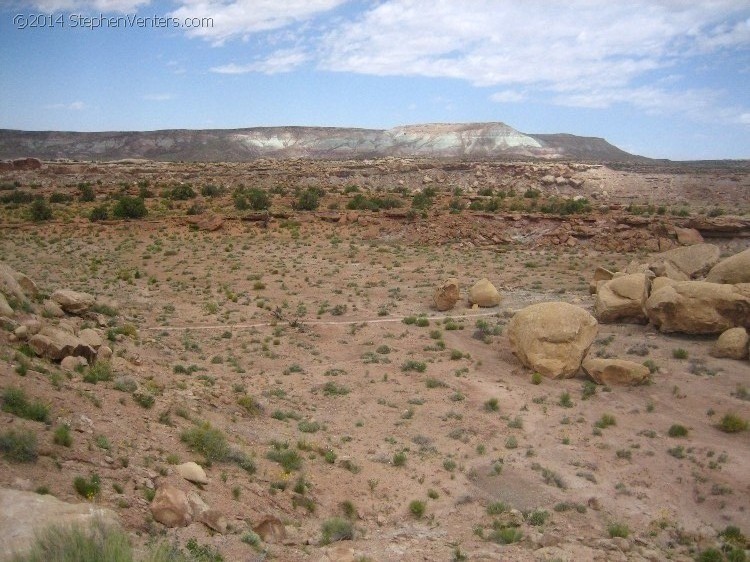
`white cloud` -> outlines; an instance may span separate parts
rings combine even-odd
[[[750,125],[750,112],[745,112],[747,113],[743,113],[739,116],[738,120],[740,123]]]
[[[76,101],[68,104],[62,103],[58,103],[45,106],[45,109],[57,109],[73,111],[81,111],[87,107],[85,103],[81,101]]]
[[[174,95],[167,93],[158,93],[156,94],[147,94],[142,96],[142,99],[148,101],[168,101],[174,99]]]
[[[307,20],[333,9],[347,0],[230,0],[180,0],[180,6],[169,15],[180,18],[212,18],[213,26],[198,27],[188,30],[189,35],[205,38],[219,44],[231,38],[240,37],[246,38],[250,34],[283,28],[293,23]]]
[[[300,50],[290,49],[285,49],[274,52],[266,59],[242,65],[232,63],[210,68],[212,72],[223,74],[242,74],[254,72],[269,74],[274,74],[287,72],[291,71],[309,59],[309,55]]]
[[[505,90],[492,94],[490,97],[491,100],[498,103],[514,103],[522,101],[527,97],[521,92],[514,90]]]
[[[651,70],[671,65],[686,47],[717,48],[727,43],[750,42],[745,36],[746,22],[732,26],[724,23],[730,16],[749,11],[746,2],[722,0],[711,2],[679,2],[675,0],[618,2],[603,0],[570,0],[565,3],[552,3],[547,0],[474,0],[468,4],[448,0],[389,0],[366,12],[358,21],[345,23],[324,37],[322,67],[331,70],[383,75],[448,77],[467,80],[478,86],[544,84],[559,90],[575,90],[584,88],[623,85]]]
[[[100,12],[119,12],[123,13],[134,12],[140,7],[150,4],[150,0],[33,0],[29,3],[40,10],[48,13],[63,10],[94,10]]]

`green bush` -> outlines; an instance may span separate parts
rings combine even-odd
[[[610,538],[620,537],[621,538],[627,538],[630,532],[629,528],[626,524],[614,522],[608,525],[607,530],[608,534]]]
[[[173,187],[168,193],[168,197],[173,200],[186,200],[191,199],[196,197],[196,193],[193,189],[189,184],[181,184]]]
[[[118,218],[135,219],[145,217],[148,213],[144,199],[140,197],[123,196],[117,200],[112,212],[114,217]]]
[[[688,432],[687,428],[679,424],[673,424],[668,431],[668,435],[671,437],[683,437],[687,436]]]
[[[80,201],[85,202],[91,202],[96,199],[96,195],[94,190],[92,186],[88,183],[79,183],[78,188],[80,193],[79,197]]]
[[[320,190],[315,188],[309,188],[299,194],[299,195],[293,206],[295,210],[308,211],[314,211],[319,207],[321,194]]]
[[[409,505],[409,510],[414,517],[419,518],[424,516],[426,509],[426,502],[419,500],[412,500]]]
[[[349,520],[339,517],[332,517],[323,522],[321,529],[321,543],[325,545],[334,542],[345,540],[352,540],[354,536],[354,529],[352,524]]]
[[[73,483],[74,488],[78,494],[90,500],[97,496],[100,493],[101,485],[100,477],[96,474],[92,474],[89,480],[81,476],[75,477]]]
[[[243,188],[239,188],[233,193],[233,198],[235,206],[238,210],[244,210],[251,209],[255,211],[259,211],[268,210],[271,206],[271,197],[265,190],[258,188],[253,188],[247,189]]]
[[[272,449],[267,453],[266,457],[270,460],[278,463],[288,472],[295,470],[299,470],[302,466],[302,459],[297,451],[289,449],[287,444],[278,443],[274,443]]]
[[[97,206],[93,208],[89,214],[89,220],[92,222],[107,220],[109,217],[109,212],[107,204],[103,204]]]
[[[727,433],[735,433],[743,431],[748,428],[748,422],[737,415],[732,413],[726,413],[719,423],[718,428]]]
[[[10,387],[4,390],[2,398],[2,410],[22,418],[36,421],[45,422],[49,422],[49,407],[39,401],[29,402],[23,390],[18,388]]]
[[[24,430],[17,431],[13,428],[0,434],[0,450],[5,458],[10,461],[22,463],[27,462],[34,462],[37,458],[37,445],[36,434],[30,431]]]
[[[73,440],[70,427],[68,424],[62,424],[57,427],[54,433],[53,438],[53,442],[58,445],[66,447],[71,447]]]
[[[523,537],[523,533],[518,529],[511,527],[506,527],[502,528],[494,529],[490,535],[488,535],[488,540],[500,544],[512,544],[520,541]]]
[[[88,368],[83,377],[83,381],[88,383],[95,384],[101,381],[110,381],[113,377],[113,373],[111,363],[107,361],[98,361]]]
[[[49,220],[52,218],[52,210],[46,201],[43,198],[39,197],[34,199],[31,205],[30,210],[31,217],[33,221],[39,222]]]
[[[205,184],[201,189],[201,195],[205,197],[214,197],[222,195],[224,191],[222,187],[211,184]]]
[[[181,435],[181,439],[190,449],[203,455],[209,462],[226,460],[230,453],[230,450],[224,435],[220,430],[211,426],[207,421],[201,424],[185,430]]]

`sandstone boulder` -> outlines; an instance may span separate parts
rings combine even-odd
[[[596,294],[598,289],[598,285],[602,282],[612,280],[614,273],[602,267],[598,267],[595,271],[592,279],[589,286],[589,290],[590,294]]]
[[[210,508],[200,513],[200,514],[195,520],[204,524],[211,529],[221,534],[226,534],[228,527],[228,522],[225,516],[218,510]]]
[[[736,284],[741,283],[750,283],[750,247],[748,249],[725,259],[716,264],[708,273],[705,280],[709,282],[718,283]]]
[[[60,361],[68,356],[80,356],[85,357],[87,361],[91,362],[96,358],[96,353],[94,349],[69,332],[57,327],[49,326],[45,326],[40,332],[29,339],[29,345],[36,354],[54,361]]]
[[[169,527],[187,526],[192,520],[191,507],[188,501],[187,496],[184,492],[173,486],[168,484],[159,487],[150,506],[150,510],[155,520]]]
[[[0,262],[0,293],[2,293],[8,297],[13,297],[22,302],[26,302],[26,295],[22,287],[17,280],[18,272],[6,264]]]
[[[61,307],[55,302],[50,299],[48,299],[43,302],[43,312],[47,317],[54,318],[59,318],[65,316],[65,314]]]
[[[679,247],[656,255],[651,261],[650,266],[657,276],[666,276],[680,281],[694,279],[704,275],[719,261],[720,251],[718,247],[712,244],[697,244],[689,246]]]
[[[529,306],[516,313],[508,324],[508,333],[512,351],[524,365],[550,378],[568,378],[574,376],[580,367],[582,359],[593,342],[598,330],[598,324],[595,318],[584,309],[564,302],[548,302]]]
[[[87,360],[83,357],[71,355],[63,358],[60,364],[61,368],[67,371],[74,371],[78,368],[87,366],[88,364]]]
[[[208,479],[204,470],[201,466],[196,463],[191,461],[176,466],[177,473],[184,479],[197,484],[208,484]]]
[[[703,238],[699,231],[693,228],[682,228],[676,227],[675,231],[677,238],[678,244],[685,246],[700,244],[704,242]]]
[[[483,278],[473,285],[469,292],[469,304],[476,304],[481,307],[493,307],[500,304],[501,297],[498,291],[492,283],[487,278]]]
[[[253,527],[253,531],[259,535],[265,543],[281,543],[286,537],[286,529],[283,523],[278,518],[271,516],[266,517],[259,523]]]
[[[650,280],[644,273],[635,273],[622,276],[603,282],[599,286],[595,303],[595,315],[600,322],[607,323],[617,322],[638,323],[647,323],[648,319],[643,308],[648,295]]]
[[[680,282],[674,280],[667,277],[655,277],[651,282],[650,290],[650,294],[666,286],[673,286]]]
[[[89,310],[93,305],[95,301],[94,297],[90,294],[66,289],[58,289],[51,295],[51,299],[55,302],[67,313],[78,315],[83,314]]]
[[[641,384],[648,380],[650,375],[649,368],[641,364],[627,360],[595,358],[586,358],[582,363],[582,368],[596,383],[617,386],[629,386]]]
[[[743,327],[731,328],[723,332],[713,346],[710,353],[714,357],[720,358],[722,357],[741,360],[748,358],[750,339],[747,330]]]
[[[645,309],[650,321],[662,332],[679,332],[691,334],[709,334],[720,333],[733,327],[750,325],[750,284],[741,284],[733,285],[712,283],[700,281],[686,281],[665,286],[651,293],[646,302]]]
[[[456,304],[460,297],[460,289],[458,281],[453,278],[449,278],[441,286],[437,288],[433,297],[433,301],[435,308],[439,311],[446,311],[452,309]]]
[[[0,316],[13,316],[14,312],[13,308],[9,305],[4,295],[0,292]]]
[[[14,552],[20,554],[28,550],[34,542],[36,534],[51,526],[65,527],[76,526],[87,529],[95,520],[106,526],[119,526],[119,519],[116,513],[109,509],[90,503],[73,504],[64,502],[51,495],[42,495],[32,492],[0,488],[0,542],[4,556]]]
[[[93,348],[93,349],[98,350],[104,343],[102,338],[98,332],[93,329],[89,328],[85,328],[78,332],[78,338],[86,344]]]

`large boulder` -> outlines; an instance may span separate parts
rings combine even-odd
[[[99,333],[95,330],[90,328],[84,328],[78,332],[78,338],[86,344],[93,348],[93,349],[98,350],[102,346],[104,342],[102,338]]]
[[[13,308],[9,305],[4,295],[0,292],[0,316],[13,316],[14,312]]]
[[[150,506],[150,510],[155,520],[168,527],[186,526],[192,522],[191,506],[185,493],[181,490],[171,485],[167,484],[158,488]]]
[[[592,358],[586,358],[582,363],[582,368],[596,383],[615,386],[629,386],[641,384],[648,380],[650,373],[649,368],[641,364],[632,361],[616,359]]]
[[[197,484],[207,484],[208,480],[207,476],[203,468],[197,463],[191,461],[176,466],[177,473],[184,479]]]
[[[0,541],[4,555],[15,553],[21,554],[27,551],[35,541],[36,535],[51,526],[62,527],[76,526],[82,528],[87,528],[96,521],[108,526],[119,526],[119,519],[116,513],[111,510],[92,503],[81,503],[73,504],[64,502],[51,495],[43,495],[32,492],[0,488]]]
[[[96,351],[73,334],[65,330],[51,326],[45,326],[41,331],[33,336],[29,340],[29,344],[31,348],[38,356],[45,357],[54,361],[60,361],[68,356],[81,356],[86,358],[90,364],[96,357]]]
[[[677,238],[678,243],[683,246],[693,245],[700,244],[704,242],[703,238],[699,231],[693,228],[684,228],[676,227],[675,231]]]
[[[714,357],[720,358],[722,357],[741,360],[748,357],[750,340],[747,330],[743,327],[731,328],[723,332],[713,346],[710,353]]]
[[[596,319],[584,309],[564,302],[547,302],[529,306],[516,313],[508,324],[508,334],[512,351],[524,365],[550,378],[568,378],[574,376],[579,369],[583,358],[596,337],[598,326]]]
[[[469,304],[476,304],[481,307],[493,307],[499,305],[501,300],[501,297],[498,291],[495,287],[487,278],[483,278],[474,284],[469,291]]]
[[[696,244],[677,248],[655,255],[650,263],[650,267],[657,276],[666,276],[679,281],[694,279],[706,274],[720,260],[720,251],[718,247],[712,244]]]
[[[22,302],[26,302],[27,298],[23,288],[17,279],[19,273],[5,263],[0,262],[0,293],[2,293],[8,297],[13,297]]]
[[[439,311],[446,311],[452,309],[456,304],[460,297],[460,287],[458,281],[453,278],[449,278],[441,286],[437,288],[433,297],[433,301],[435,308]]]
[[[735,284],[742,283],[750,283],[750,247],[744,251],[727,258],[721,261],[711,268],[705,279],[707,282]]]
[[[589,290],[590,294],[597,294],[599,283],[611,280],[614,276],[613,272],[602,267],[598,267],[595,271],[592,279],[589,285]]]
[[[595,315],[600,322],[607,323],[619,322],[636,323],[647,323],[648,319],[643,308],[648,295],[650,280],[644,273],[635,273],[614,278],[599,284],[595,304]]]
[[[95,300],[93,296],[87,293],[79,292],[67,289],[58,289],[51,295],[51,299],[55,302],[67,313],[78,315],[83,314],[89,310],[94,304]]]
[[[709,334],[720,333],[733,327],[750,325],[750,284],[729,285],[698,281],[685,281],[662,287],[658,290],[652,292],[645,305],[646,312],[651,322],[662,332],[679,332],[691,334]]]

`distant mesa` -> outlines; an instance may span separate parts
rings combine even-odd
[[[265,127],[213,130],[172,130],[129,132],[71,132],[0,130],[0,159],[7,160],[29,157],[45,160],[65,159],[105,161],[127,159],[144,159],[160,161],[217,161],[242,162],[262,158],[279,158],[342,159],[392,157],[433,157],[474,159],[497,158],[526,158],[569,159],[618,162],[648,160],[623,151],[600,138],[560,134],[524,134],[503,123],[487,123],[405,125],[386,130],[326,127]]]

